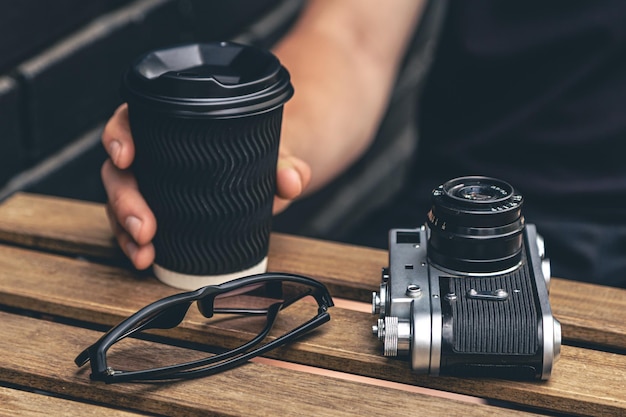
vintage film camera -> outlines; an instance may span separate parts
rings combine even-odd
[[[389,267],[383,269],[380,293],[373,293],[373,314],[381,314],[372,332],[384,343],[384,356],[409,356],[412,369],[417,373],[435,375],[483,376],[513,379],[548,379],[560,352],[561,340],[561,325],[552,315],[548,297],[550,273],[549,261],[544,258],[543,242],[534,225],[525,224],[521,211],[523,198],[510,184],[494,178],[473,176],[452,179],[432,191],[432,206],[425,225],[416,229],[392,229],[389,238]]]

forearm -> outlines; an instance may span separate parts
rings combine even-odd
[[[292,32],[276,47],[275,52],[291,74],[296,93],[293,99],[286,104],[283,128],[282,146],[309,164],[313,173],[309,191],[318,189],[335,177],[363,153],[373,138],[388,101],[393,83],[406,47],[422,9],[422,1],[410,0],[392,0],[381,9],[380,2],[372,0],[312,0]]]

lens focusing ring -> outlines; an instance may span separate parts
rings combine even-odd
[[[501,271],[512,267],[518,263],[521,257],[522,237],[524,222],[521,212],[523,198],[512,186],[504,181],[488,177],[472,176],[453,179],[434,189],[432,193],[432,207],[428,215],[427,224],[431,231],[428,243],[428,254],[432,262],[441,266],[455,271],[484,273]]]
[[[449,181],[434,189],[432,193],[433,211],[433,217],[445,222],[451,220],[456,225],[472,227],[494,227],[513,222],[521,216],[522,197],[510,184],[494,178],[474,176],[457,178]]]

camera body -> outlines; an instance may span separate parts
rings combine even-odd
[[[552,315],[548,295],[550,273],[549,262],[545,257],[543,242],[534,225],[525,223],[521,214],[522,196],[506,182],[487,177],[464,177],[451,180],[432,191],[433,204],[425,225],[416,229],[392,229],[389,236],[389,267],[383,269],[380,293],[373,293],[373,314],[379,314],[378,324],[373,327],[373,332],[383,343],[384,356],[408,356],[415,373],[434,375],[483,376],[516,379],[548,379],[560,352],[561,338],[560,324]]]

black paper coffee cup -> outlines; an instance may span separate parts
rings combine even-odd
[[[154,51],[138,58],[124,75],[121,92],[129,107],[129,118],[136,149],[136,156],[132,168],[137,178],[140,190],[157,219],[157,231],[154,241],[156,256],[154,272],[161,281],[181,289],[194,289],[266,270],[283,105],[294,94],[288,72],[270,51],[228,42],[185,45]]]

